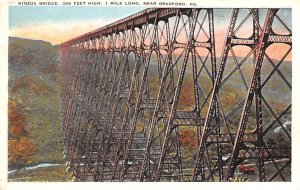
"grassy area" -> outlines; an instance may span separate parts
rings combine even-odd
[[[68,173],[65,171],[65,167],[63,166],[55,166],[53,167],[44,168],[40,168],[33,170],[19,170],[14,173],[9,175],[8,177],[8,181],[11,182],[68,182],[72,181],[72,176]]]

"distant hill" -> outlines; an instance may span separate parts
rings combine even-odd
[[[261,78],[262,82],[266,80],[270,73],[273,73],[271,78],[266,83],[262,91],[263,95],[265,95],[267,99],[270,98],[274,99],[280,102],[291,102],[291,92],[290,90],[280,75],[284,76],[286,81],[292,84],[292,61],[283,61],[278,68],[279,72],[274,71],[274,66],[266,59],[263,60],[261,71]],[[253,68],[253,59],[249,59],[244,62],[240,68],[246,81],[248,86],[252,76]],[[245,87],[240,74],[237,69],[234,73],[226,83],[234,88],[241,89]],[[235,59],[230,56],[227,58],[225,70],[223,75],[223,79],[233,71],[236,67]],[[156,76],[155,74],[157,71],[156,57],[151,59],[149,69],[149,76]],[[192,77],[192,64],[190,59],[187,65],[185,77],[191,79]],[[201,81],[208,81],[209,78],[205,69],[201,69],[203,74],[199,77]],[[174,67],[175,71],[177,68],[179,72],[175,72],[175,78],[177,73],[179,73],[182,65],[183,59],[178,60],[178,67]],[[209,60],[206,64],[207,70],[211,73],[211,64]],[[202,63],[197,58],[197,65],[198,71],[202,67]],[[220,59],[219,57],[216,58],[217,70],[219,69]],[[237,61],[240,62],[243,60],[243,57],[236,57]],[[278,65],[276,64],[279,63],[279,60],[272,60],[274,65]],[[202,85],[207,85],[205,84],[199,84]]]

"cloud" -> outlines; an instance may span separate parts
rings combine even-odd
[[[71,21],[59,22],[54,22],[50,21],[41,23],[31,23],[10,29],[10,36],[18,37],[37,40],[42,40],[47,41],[53,44],[59,44],[63,42],[83,34],[99,28],[103,26],[112,22],[112,20],[75,20]]]

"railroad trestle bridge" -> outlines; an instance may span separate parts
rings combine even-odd
[[[224,45],[220,44],[219,33],[216,29],[217,18],[213,15],[222,9],[161,8],[157,9],[147,9],[61,44],[61,61],[62,87],[61,96],[63,137],[68,168],[78,181],[229,181],[236,176],[240,164],[255,164],[257,181],[289,180],[291,165],[291,132],[284,122],[291,119],[291,73],[287,72],[291,67],[291,61],[286,60],[291,55],[292,43],[292,30],[281,14],[283,9],[228,9],[229,14],[228,21],[223,23],[224,33]],[[219,57],[215,54],[218,48],[222,50]],[[273,54],[279,48],[283,54]],[[277,142],[271,136],[281,137]],[[278,128],[279,132],[275,133],[273,128]]]

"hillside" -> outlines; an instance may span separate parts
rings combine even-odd
[[[61,138],[60,99],[60,83],[59,60],[59,47],[43,41],[31,40],[9,37],[9,79],[8,83],[9,103],[9,132],[8,136],[9,140],[9,153],[8,157],[9,161],[8,167],[9,170],[22,168],[26,166],[33,166],[42,163],[63,163],[64,161],[62,153],[63,149],[60,136]],[[9,179],[15,177],[9,174]],[[24,173],[22,177],[27,177]]]

